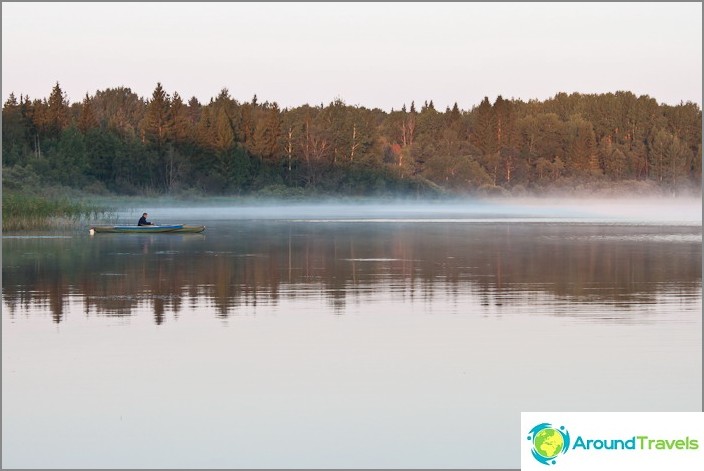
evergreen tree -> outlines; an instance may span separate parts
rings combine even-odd
[[[599,167],[595,136],[591,124],[577,116],[573,116],[569,123],[569,138],[570,142],[568,155],[569,159],[568,163],[571,170],[577,172],[597,173],[601,170]]]
[[[276,103],[272,107],[266,110],[259,120],[256,126],[253,138],[253,149],[255,154],[266,160],[271,160],[279,156],[279,141],[281,133],[281,121],[280,112]]]
[[[191,129],[191,122],[187,106],[183,102],[180,96],[177,92],[174,92],[171,102],[170,119],[170,126],[171,138],[176,145],[182,145],[188,140],[192,132]]]
[[[20,104],[14,94],[10,93],[8,99],[3,106],[2,113],[2,162],[3,166],[10,166],[22,162],[24,155],[28,149],[25,139],[25,127]]]
[[[86,95],[81,106],[77,125],[79,130],[84,134],[85,134],[90,130],[95,128],[99,126],[99,124],[93,109],[90,98],[86,92]]]
[[[476,109],[474,113],[474,119],[472,135],[472,143],[479,148],[485,155],[494,154],[498,151],[499,145],[497,138],[498,134],[497,121],[495,111],[489,101],[488,97],[485,97]]]
[[[158,82],[151,99],[147,104],[144,118],[141,124],[142,142],[151,144],[159,153],[163,151],[165,145],[170,134],[173,121],[170,111],[171,104],[170,98],[163,89],[162,84]]]
[[[200,118],[200,114],[202,110],[202,105],[194,95],[188,102],[187,110],[187,114],[191,130],[198,122]]]
[[[61,89],[58,81],[53,88],[47,104],[46,117],[46,121],[45,125],[48,137],[53,137],[57,138],[63,129],[67,127],[69,123],[69,107],[67,98]]]

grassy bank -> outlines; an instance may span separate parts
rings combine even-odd
[[[2,231],[31,230],[65,228],[74,226],[82,221],[95,219],[108,213],[110,209],[78,200],[73,200],[66,197],[48,199],[43,196],[3,191],[2,200]]]

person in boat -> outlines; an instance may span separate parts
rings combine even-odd
[[[151,222],[147,221],[148,214],[145,212],[139,220],[138,222],[138,226],[153,225],[155,225]]]

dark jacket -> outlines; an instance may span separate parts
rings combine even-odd
[[[138,226],[150,225],[154,225],[151,222],[147,221],[145,217],[143,216],[139,219]]]

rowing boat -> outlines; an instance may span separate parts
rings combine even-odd
[[[127,225],[114,225],[90,226],[90,234],[99,233],[138,233],[142,234],[147,233],[199,233],[205,231],[205,226],[199,225],[188,225],[179,224],[175,225],[147,225],[143,226]]]

